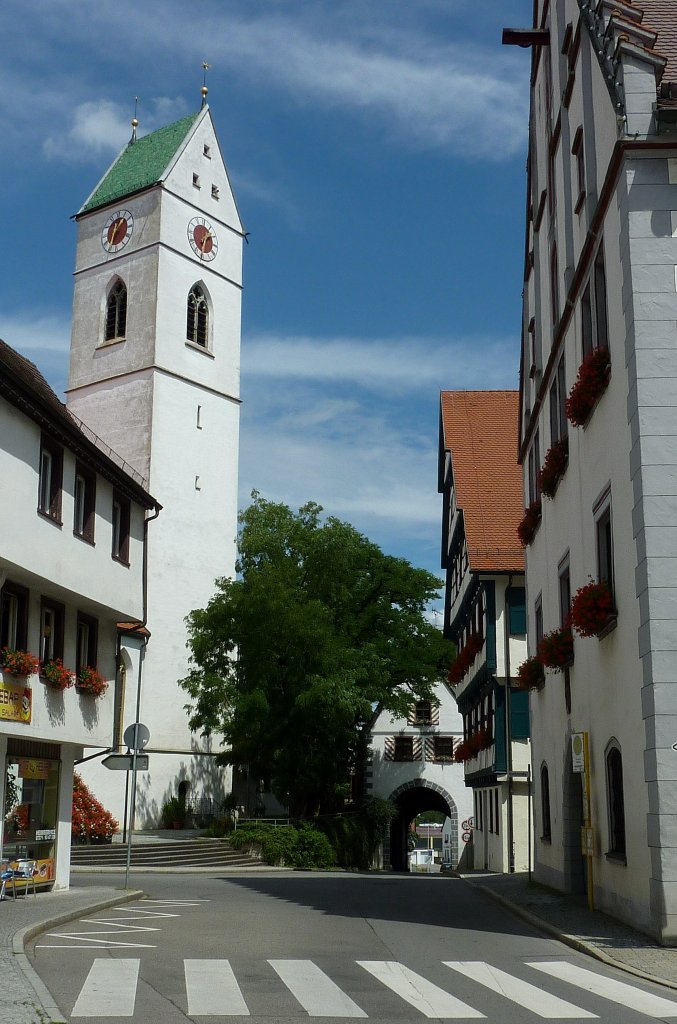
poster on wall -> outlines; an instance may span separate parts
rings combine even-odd
[[[19,722],[23,724],[30,724],[32,712],[32,692],[30,688],[16,685],[0,679],[0,720]]]

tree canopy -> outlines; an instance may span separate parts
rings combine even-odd
[[[439,593],[440,582],[435,576],[383,551],[349,524],[331,517],[324,519],[321,506],[310,502],[295,512],[285,505],[269,502],[253,492],[251,505],[239,515],[238,579],[217,579],[215,594],[205,609],[193,611],[187,618],[191,662],[188,676],[180,682],[188,693],[191,728],[224,734],[223,762],[248,766],[258,777],[269,779],[274,792],[295,814],[308,815],[342,806],[352,771],[360,771],[370,728],[382,709],[402,717],[414,701],[434,698],[434,688],[445,674],[454,650],[425,616],[426,606]]]

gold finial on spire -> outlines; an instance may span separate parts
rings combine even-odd
[[[135,99],[135,105],[134,116],[131,121],[132,131],[132,135],[130,140],[130,144],[134,143],[137,138],[137,129],[139,122],[137,117],[138,107],[138,95]]]
[[[208,88],[206,85],[206,72],[210,69],[211,65],[205,60],[202,64],[203,72],[203,85],[201,89],[202,98],[201,106],[203,109],[206,105],[207,100]]]

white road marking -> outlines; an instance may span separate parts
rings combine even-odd
[[[268,960],[269,963],[305,1010],[312,1017],[366,1018],[367,1014],[315,964],[309,960]]]
[[[359,965],[428,1018],[485,1018],[484,1014],[474,1009],[451,994],[435,985],[398,962],[380,961],[356,961]]]
[[[484,962],[444,961],[445,965],[482,985],[544,1018],[575,1019],[596,1018],[597,1015],[548,993],[541,989]]]
[[[654,1018],[677,1017],[677,1002],[672,1001],[645,991],[632,985],[577,966],[565,961],[545,961],[541,962],[528,962],[528,966],[602,997]]]
[[[140,961],[136,959],[120,959],[96,958],[71,1013],[71,1017],[131,1017],[134,1013],[136,991]]]
[[[184,966],[188,1016],[209,1015],[233,1015],[248,1016],[249,1012],[228,960],[212,959],[185,959]]]

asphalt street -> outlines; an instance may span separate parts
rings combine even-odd
[[[597,1019],[605,1024],[639,1024],[651,1020],[677,1020],[677,994],[598,963],[543,935],[460,879],[441,876],[399,876],[293,872],[282,874],[210,876],[135,875],[134,882],[147,898],[57,927],[36,938],[26,951],[67,1021],[142,1021],[146,1024],[177,1024],[188,1021],[302,1022],[317,1016],[329,1022],[364,1017],[376,1022],[485,1019],[506,1024],[551,1019]],[[115,884],[114,876],[96,875],[92,884]]]

